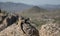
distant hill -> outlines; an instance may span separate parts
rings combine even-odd
[[[48,5],[50,4],[44,5],[39,5],[39,7],[37,6],[24,4],[25,3],[19,3],[7,2],[0,2],[0,9],[10,12],[19,12],[24,10],[30,12],[43,12],[47,10],[51,10],[50,11],[54,10],[55,12],[55,10],[59,11],[60,9],[60,5]],[[26,10],[27,9],[29,10]]]
[[[7,11],[14,12],[19,12],[25,9],[32,7],[32,6],[25,4],[21,3],[17,3],[7,2],[0,2],[0,9]]]
[[[28,8],[30,9],[23,11],[26,12],[44,12],[48,10],[41,8],[37,6],[33,6],[32,8]]]

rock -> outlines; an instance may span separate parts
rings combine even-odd
[[[36,26],[35,28],[32,24],[31,26],[32,23],[30,22],[30,18],[26,18],[15,14],[10,13],[12,14],[0,13],[0,36],[39,36],[39,32],[36,28]]]
[[[23,26],[23,29],[26,35],[29,36],[39,36],[39,34],[38,30],[34,27],[28,24],[26,25],[25,23]]]
[[[7,16],[7,14],[2,12],[0,14],[0,31],[4,29],[5,27],[6,29],[6,24],[2,22],[4,21],[4,20]]]
[[[18,16],[16,16],[12,15],[12,16],[7,17],[6,21],[8,25],[8,26],[13,24],[14,23],[18,20]]]
[[[28,23],[29,19],[24,19],[23,21],[21,20],[20,26],[22,31],[23,31],[24,34],[26,34],[26,36],[39,36],[39,32],[34,26],[33,27],[29,21]]]
[[[15,24],[12,24],[12,25],[6,28],[2,31],[0,32],[0,36],[24,36],[24,35],[19,26]]]
[[[0,25],[3,21],[7,16],[8,15],[4,13],[0,13]]]
[[[52,23],[48,24],[42,25],[41,30],[38,32],[40,32],[40,36],[60,36],[60,25],[55,23]]]
[[[1,31],[14,23],[16,23],[17,19],[18,21],[18,16],[16,15],[10,15],[2,13],[0,13],[0,19],[1,17],[0,23],[1,21],[0,26],[0,31]]]

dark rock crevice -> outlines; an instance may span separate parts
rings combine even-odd
[[[12,16],[11,18],[7,18],[6,23],[7,21],[7,26],[9,26],[16,22],[18,20],[18,16]]]

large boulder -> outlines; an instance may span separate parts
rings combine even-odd
[[[39,31],[36,29],[37,28],[32,25],[31,24],[29,21],[31,20],[28,18],[26,19],[20,20],[21,24],[20,22],[20,27],[24,34],[27,34],[24,36],[39,36]]]
[[[11,25],[17,21],[18,19],[18,15],[14,15],[8,14],[8,16],[4,19],[3,24],[7,24],[7,26]]]
[[[16,15],[9,15],[4,13],[0,13],[0,31],[1,31],[11,25],[15,23],[16,23],[17,19],[18,21],[18,16]]]

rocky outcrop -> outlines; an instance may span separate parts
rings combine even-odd
[[[18,21],[18,16],[16,15],[11,14],[13,15],[9,14],[6,13],[2,12],[1,12],[0,15],[0,31],[1,31],[11,25],[15,23],[16,23],[17,19]]]
[[[40,32],[40,36],[60,36],[60,24],[55,23],[52,23],[48,24],[42,25]]]
[[[7,16],[8,15],[4,13],[0,13],[0,25],[3,21]]]
[[[12,24],[12,25],[6,28],[2,31],[0,32],[0,36],[24,36],[26,34],[23,34],[23,33],[19,26],[15,24]]]
[[[29,18],[25,18],[15,14],[10,14],[2,13],[1,11],[0,16],[0,36],[39,36],[39,31],[33,26],[32,26]]]
[[[0,15],[0,31],[4,29],[6,26],[5,22],[3,25],[4,18],[5,19],[7,16],[7,14],[1,12]]]
[[[9,26],[16,22],[18,20],[18,16],[17,16],[11,15],[13,16],[9,16],[5,19],[6,21],[7,26]]]
[[[31,20],[28,18],[27,19],[23,19],[20,25],[21,26],[21,30],[22,30],[25,35],[26,33],[26,36],[39,36],[39,32],[34,26],[33,27],[29,21]]]

